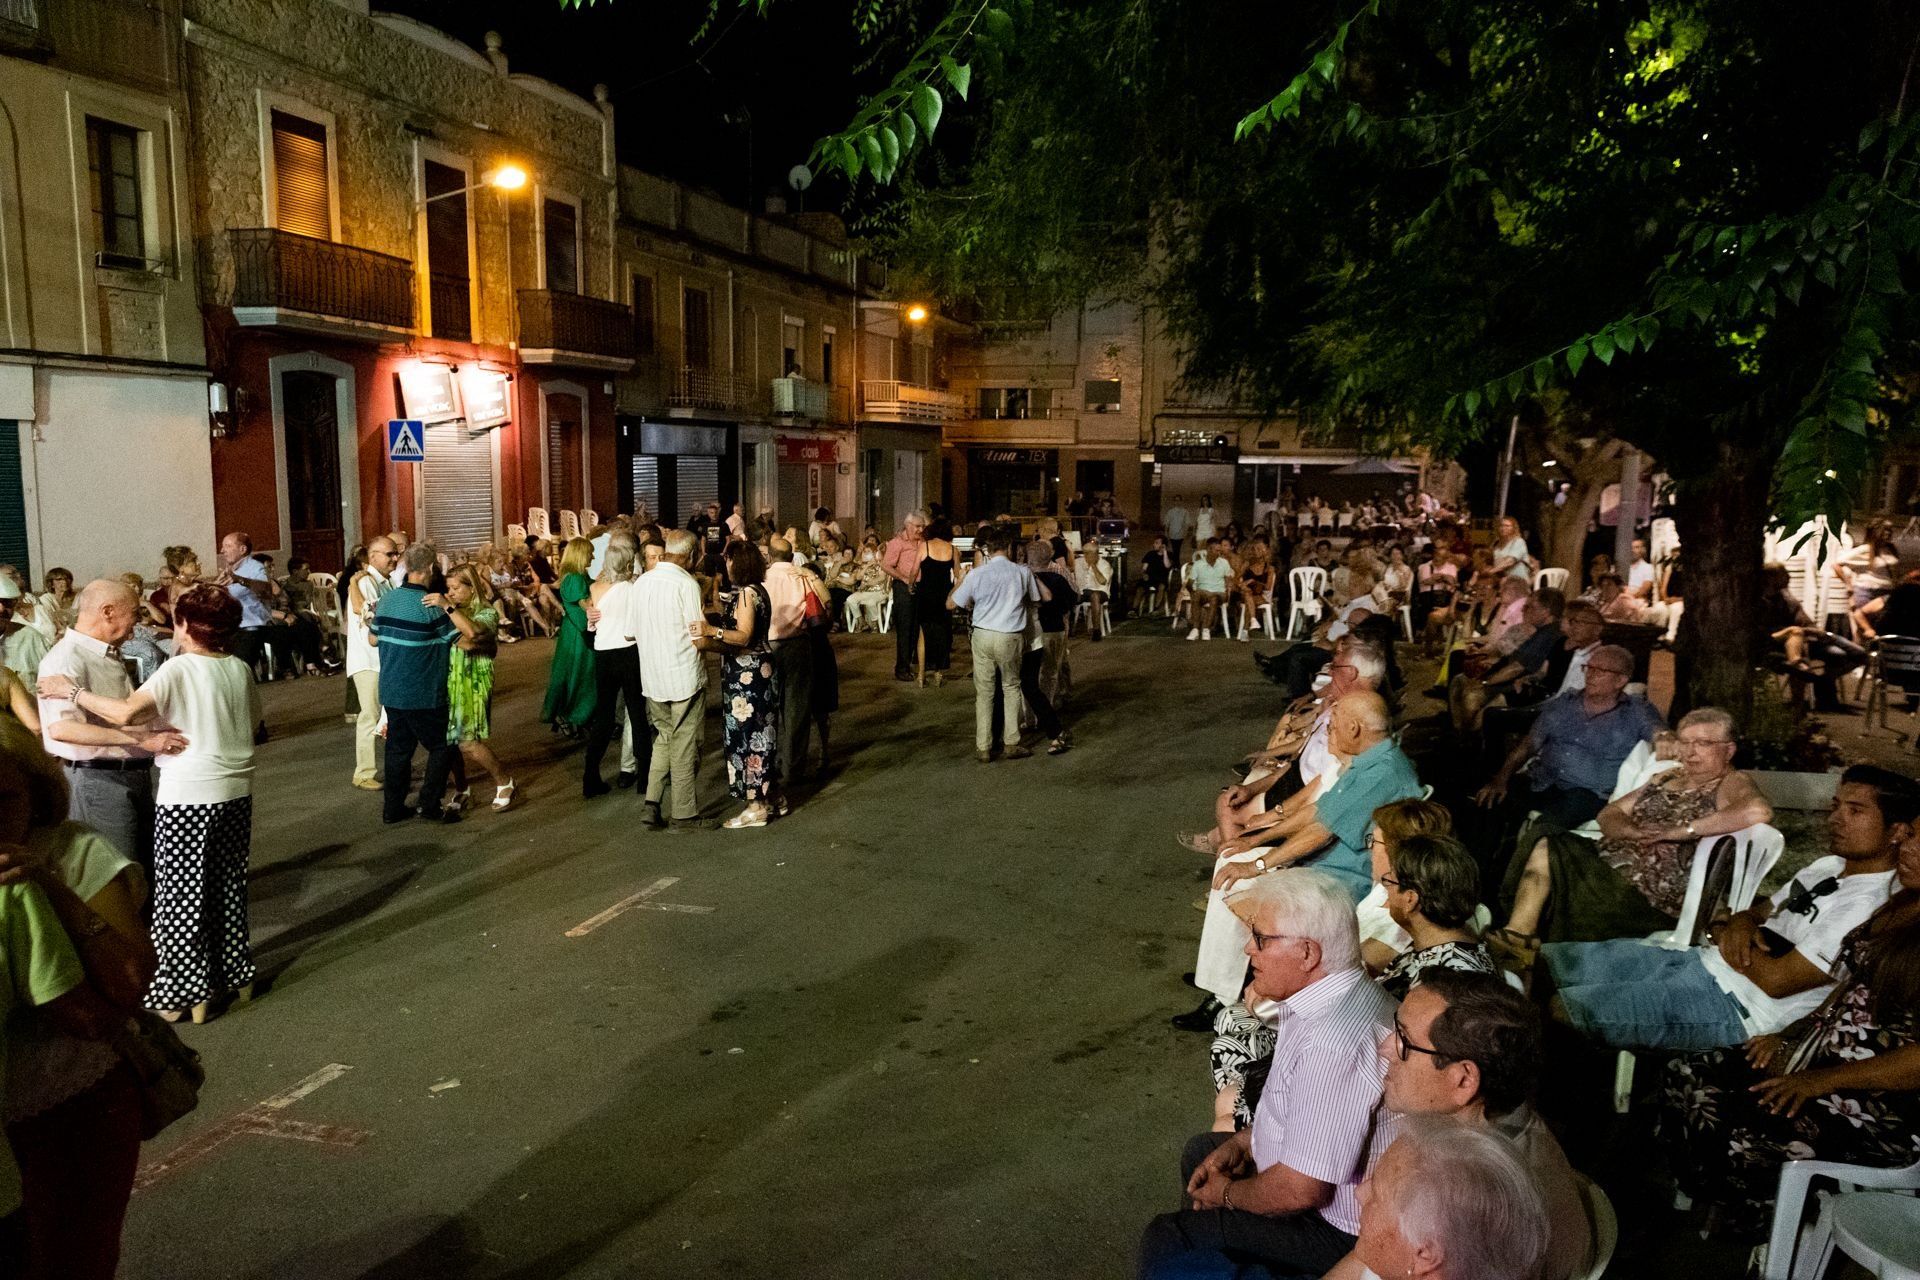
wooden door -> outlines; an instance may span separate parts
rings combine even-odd
[[[340,465],[341,452],[337,408],[337,380],[333,375],[309,371],[291,371],[282,375],[281,393],[287,466],[287,497],[291,538],[290,555],[306,558],[315,572],[337,573],[344,567],[345,553]]]

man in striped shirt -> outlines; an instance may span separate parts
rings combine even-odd
[[[406,804],[415,747],[424,745],[427,755],[417,815],[432,821],[457,821],[459,813],[442,807],[449,770],[447,681],[450,649],[457,634],[451,604],[441,595],[428,592],[427,585],[437,565],[434,546],[418,541],[404,551],[405,582],[379,599],[372,620],[380,661],[378,692],[389,723],[384,758],[385,773],[383,821],[394,824],[416,815]]]
[[[1184,1158],[1186,1209],[1154,1218],[1140,1242],[1139,1275],[1144,1280],[1229,1271],[1235,1263],[1259,1263],[1282,1275],[1321,1275],[1351,1251],[1359,1228],[1358,1186],[1393,1139],[1391,1115],[1382,1104],[1383,1062],[1376,1047],[1394,1028],[1395,1001],[1369,979],[1361,965],[1352,896],[1337,877],[1311,868],[1290,868],[1250,880],[1230,904],[1253,931],[1246,949],[1254,972],[1245,998],[1260,1014],[1274,1008],[1278,1021],[1272,1064],[1251,1128],[1234,1133],[1208,1132],[1189,1141]]]

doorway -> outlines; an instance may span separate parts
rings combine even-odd
[[[577,510],[587,506],[583,468],[583,407],[581,398],[572,394],[554,393],[546,396],[548,467],[548,507],[550,511]]]
[[[306,559],[316,572],[338,573],[345,562],[345,532],[343,528],[337,379],[329,373],[302,370],[283,373],[281,386],[290,544],[288,555]]]

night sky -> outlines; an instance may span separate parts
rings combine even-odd
[[[536,74],[590,97],[594,83],[607,83],[615,103],[617,143],[622,161],[712,190],[729,201],[758,208],[766,194],[787,191],[788,170],[805,160],[816,138],[845,124],[858,103],[850,71],[858,55],[846,0],[782,0],[764,20],[732,0],[722,0],[712,30],[696,45],[689,40],[707,14],[705,0],[602,0],[587,9],[564,9],[554,0],[375,0],[375,9],[411,15],[482,49],[485,31],[500,31],[512,70]],[[828,178],[807,192],[808,209],[839,209],[844,189]]]

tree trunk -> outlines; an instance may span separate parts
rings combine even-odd
[[[1764,531],[1769,509],[1769,491],[1773,470],[1767,450],[1754,444],[1721,439],[1706,453],[1707,470],[1676,480],[1675,520],[1680,538],[1685,608],[1677,636],[1674,697],[1670,720],[1695,707],[1714,706],[1730,712],[1743,729],[1751,713],[1753,673],[1759,657],[1758,618]]]
[[[1567,568],[1571,571],[1569,596],[1595,584],[1584,581],[1585,566],[1584,551],[1589,528],[1605,488],[1619,481],[1621,460],[1631,446],[1620,440],[1607,440],[1583,453],[1559,454],[1561,478],[1570,484],[1565,504],[1557,507],[1550,502],[1542,504],[1538,526],[1541,555],[1545,566]]]

